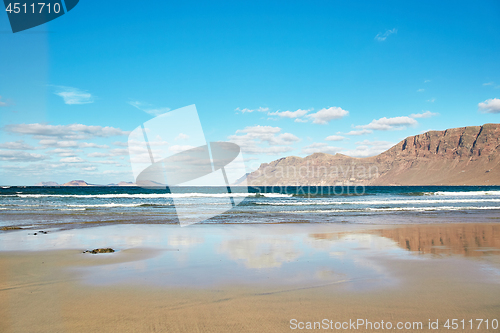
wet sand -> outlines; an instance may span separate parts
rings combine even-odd
[[[447,319],[470,320],[479,318],[500,321],[500,224],[448,224],[389,226],[329,225],[300,225],[192,226],[184,229],[174,226],[137,226],[90,228],[85,230],[53,231],[40,237],[32,235],[27,231],[12,231],[0,234],[0,332],[292,332],[290,320],[295,319],[299,322],[347,322],[361,319],[376,322],[423,322],[423,329],[402,331],[448,331],[443,325]],[[108,245],[119,251],[111,254],[82,254],[83,250]],[[457,330],[474,332],[499,331],[484,325],[478,331],[476,321],[474,330]],[[429,319],[434,322],[439,319],[439,330],[428,330]],[[330,331],[352,331],[333,327]],[[361,326],[357,331],[374,331]]]

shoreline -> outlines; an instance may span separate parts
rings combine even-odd
[[[497,319],[500,300],[500,223],[451,223],[445,224],[372,225],[348,224],[196,225],[183,228],[171,225],[127,225],[68,230],[45,234],[31,242],[19,232],[0,233],[0,308],[2,332],[36,332],[41,331],[89,332],[157,331],[188,332],[196,331],[231,332],[238,331],[259,332],[266,331],[289,332],[291,319],[306,322],[321,321],[326,318],[334,322],[360,319],[427,323],[439,319],[441,332],[446,319]],[[109,254],[83,254],[82,250],[101,246],[111,246],[119,251]],[[9,251],[4,249],[15,244],[18,250]],[[445,244],[432,244],[440,237]],[[485,237],[476,243],[479,234]]]
[[[316,213],[299,214],[291,212],[277,213],[267,212],[263,213],[221,214],[196,225],[217,225],[221,226],[242,225],[279,225],[294,224],[317,225],[362,225],[366,226],[385,225],[434,224],[459,223],[495,223],[500,222],[500,208],[484,210],[445,210],[416,212],[412,211],[406,211],[363,214],[336,214],[320,212]],[[66,212],[57,214],[53,212],[40,214],[39,212],[27,213],[0,211],[0,216],[4,217],[4,225],[0,225],[0,234],[25,231],[32,231],[40,229],[65,230],[82,229],[118,225],[163,225],[178,226],[178,222],[170,215],[144,212],[141,216],[134,212],[107,213],[79,212],[71,215]],[[232,222],[233,219],[240,219],[245,222]],[[6,231],[2,228],[11,228]],[[27,219],[31,223],[26,223]]]

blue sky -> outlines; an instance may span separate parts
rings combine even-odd
[[[81,1],[72,11],[50,23],[12,35],[5,12],[0,18],[0,184],[32,185],[40,181],[66,182],[76,178],[103,184],[133,180],[126,144],[128,132],[158,114],[195,103],[207,141],[234,141],[242,146],[249,172],[261,164],[290,154],[303,157],[315,152],[338,153],[359,157],[375,155],[408,136],[432,130],[500,122],[500,3],[496,1],[467,2],[457,1],[382,2],[362,1],[348,4],[336,1],[205,1],[126,3]]]

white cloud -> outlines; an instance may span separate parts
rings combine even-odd
[[[300,141],[300,139],[294,135],[290,133],[285,133],[278,135],[278,137],[270,142],[272,144],[285,145]]]
[[[492,81],[492,82],[483,83],[482,85],[485,86],[491,86],[495,89],[500,89],[500,85],[494,84],[496,83]]]
[[[436,98],[432,98],[426,101],[432,103],[435,102]]]
[[[428,111],[425,111],[425,112],[418,114],[411,114],[410,117],[413,118],[427,118],[431,117],[436,116],[439,114]]]
[[[309,113],[314,109],[298,109],[295,111],[282,111],[268,112],[268,116],[276,116],[280,118],[285,118],[294,119],[295,122],[301,123],[305,123],[309,120],[316,124],[326,124],[330,121],[334,119],[340,119],[349,114],[349,112],[339,107],[331,107],[327,108],[324,108],[319,111],[315,113],[311,114]],[[248,109],[242,109],[238,108],[235,110],[244,113],[248,113],[256,111],[261,112],[265,112],[269,110],[269,108],[260,108],[256,110]],[[268,120],[276,120],[279,118],[268,118]]]
[[[18,140],[20,141],[11,142],[7,142],[0,144],[0,148],[2,149],[19,150],[33,150],[37,148],[25,143],[23,140]]]
[[[408,126],[414,126],[418,124],[416,120],[410,117],[404,116],[400,117],[387,118],[385,117],[378,119],[374,120],[370,123],[366,125],[354,126],[357,128],[373,130],[398,130],[406,128]]]
[[[39,141],[39,144],[44,147],[42,148],[55,147],[65,148],[72,147],[78,147],[78,143],[77,141],[65,140],[45,139]]]
[[[269,111],[269,108],[265,107],[259,107],[259,108],[255,110],[258,112],[265,112]]]
[[[88,157],[111,157],[128,155],[128,149],[123,149],[115,148],[117,149],[112,149],[107,152],[96,152],[87,154]]]
[[[95,153],[90,153],[86,155],[89,157],[107,157],[110,155],[107,153],[93,152]]]
[[[271,145],[286,145],[290,144],[294,142],[300,141],[300,139],[294,135],[290,133],[284,133],[277,135],[282,129],[278,127],[264,126],[257,125],[248,127],[242,130],[237,130],[236,133],[245,133],[247,134],[237,137],[242,138],[247,138],[253,140],[257,140],[262,142],[266,142]]]
[[[388,30],[384,33],[378,33],[375,38],[375,40],[380,41],[385,41],[387,38],[389,36],[397,33],[397,29],[395,27],[394,29]]]
[[[320,152],[323,153],[334,154],[342,150],[342,148],[338,147],[328,146],[328,144],[324,143],[313,143],[313,144],[303,147],[301,151],[302,153],[310,155],[311,154]]]
[[[78,142],[74,140],[67,140],[47,139],[43,139],[39,141],[39,143],[41,145],[40,149],[51,148],[94,148],[105,149],[110,148],[106,145],[99,145],[94,143],[82,142]]]
[[[432,81],[430,80],[426,79],[428,80],[424,80],[424,83],[428,83]]]
[[[55,137],[63,139],[69,139],[71,140],[98,137],[106,137],[126,135],[129,133],[120,129],[107,126],[106,127],[98,126],[90,126],[81,124],[61,125],[52,125],[36,123],[32,124],[18,124],[6,125],[3,129],[8,132],[18,134],[31,135],[37,137],[41,137],[45,138],[50,137]]]
[[[130,172],[128,171],[110,170],[106,170],[102,172],[103,174],[114,175],[125,175],[129,176],[130,174]]]
[[[386,149],[390,148],[390,147],[394,146],[394,143],[386,141],[374,141],[364,140],[362,141],[356,142],[357,145],[361,145],[375,147],[382,147]]]
[[[426,90],[424,89],[418,89],[417,92],[423,92]]]
[[[79,147],[82,148],[93,148],[106,149],[110,147],[106,145],[100,145],[93,143],[81,142],[80,144],[79,142]]]
[[[7,103],[2,101],[1,102],[2,96],[0,96],[0,107],[4,107],[7,106]]]
[[[260,107],[256,109],[250,109],[246,108],[240,109],[239,107],[234,110],[243,113],[251,113],[255,111],[260,112],[268,112],[269,110],[269,108],[265,107]]]
[[[81,163],[86,161],[79,157],[66,157],[61,159],[60,162],[67,163]]]
[[[237,134],[229,136],[228,140],[239,145],[241,148],[244,154],[268,154],[270,155],[287,152],[294,149],[288,146],[301,139],[290,133],[284,133],[278,134],[281,132],[281,128],[277,127],[265,126],[256,125],[258,126],[249,126],[242,130],[236,130]],[[242,135],[238,135],[238,133],[242,133]]]
[[[111,160],[101,160],[97,161],[92,161],[92,163],[106,164],[109,165],[122,166],[119,162]]]
[[[56,86],[57,90],[55,94],[63,98],[65,104],[72,105],[94,103],[94,98],[90,93],[71,87],[60,86]]]
[[[355,143],[358,145],[355,149],[342,151],[341,153],[352,157],[368,157],[377,155],[391,148],[394,144],[390,142],[384,141],[374,141],[365,140]]]
[[[268,113],[268,115],[273,115],[278,116],[284,118],[289,118],[291,119],[303,117],[305,115],[310,111],[312,111],[309,109],[305,110],[301,109],[299,109],[295,111],[283,111],[281,112],[279,111]]]
[[[170,111],[171,109],[167,107],[159,108],[154,107],[150,104],[138,101],[131,101],[127,103],[135,107],[140,110],[154,116],[157,116]]]
[[[84,167],[83,170],[88,171],[93,171],[97,170],[97,167],[93,166],[89,167]]]
[[[185,140],[189,139],[189,135],[183,134],[185,133],[180,133],[175,139],[175,141],[181,140]]]
[[[367,134],[371,134],[373,131],[366,129],[362,129],[364,130],[353,130],[347,133],[346,134],[346,135],[355,136],[363,135]]]
[[[336,135],[331,135],[324,139],[327,141],[341,141],[345,139],[345,137],[344,136]]]
[[[58,148],[51,151],[49,152],[57,154],[62,157],[72,157],[78,155],[76,154],[81,152],[81,150],[59,148]]]
[[[169,151],[175,153],[179,153],[196,147],[188,145],[174,145],[170,147],[169,146]]]
[[[308,121],[300,118],[296,118],[294,121],[294,122],[301,123],[305,123]]]
[[[7,151],[4,150],[0,150],[0,161],[19,162],[30,162],[43,160],[48,158],[46,156],[39,154],[25,153],[27,152],[21,151],[15,151],[11,150]]]
[[[49,174],[53,169],[60,168],[69,168],[79,165],[82,171],[96,171],[90,165],[83,163],[86,162],[82,154],[82,148],[105,149],[107,151],[89,154],[92,157],[98,157],[123,158],[128,154],[128,150],[119,148],[109,150],[109,146],[88,142],[83,142],[76,140],[69,140],[61,139],[61,137],[88,136],[91,134],[103,137],[118,133],[115,131],[100,127],[62,126],[49,126],[37,124],[26,125],[26,124],[8,126],[3,129],[13,133],[20,134],[24,134],[43,137],[37,146],[32,146],[21,140],[13,142],[5,142],[0,144],[0,149],[8,149],[12,151],[0,150],[0,161],[7,162],[15,162],[20,168],[24,166],[16,163],[29,163],[25,166],[33,165],[35,171],[31,174]],[[55,164],[50,164],[44,163],[43,166],[35,162],[46,160],[55,157],[59,157]],[[41,150],[45,150],[45,154],[29,154],[18,150]],[[104,163],[119,167],[124,166],[115,161],[101,161]],[[82,135],[75,135],[75,132],[86,133]],[[92,169],[83,169],[87,167]]]
[[[256,126],[249,126],[242,130],[237,130],[236,133],[246,133],[256,135],[266,134],[273,133],[277,133],[281,131],[281,128],[277,127],[265,126],[258,125]]]
[[[316,113],[307,115],[307,117],[313,119],[313,123],[320,124],[326,124],[330,121],[334,119],[340,119],[349,114],[349,111],[343,110],[342,108],[338,107],[331,107],[327,108],[324,108],[317,112]]]
[[[494,98],[493,99],[489,99],[485,101],[478,104],[478,107],[479,111],[486,113],[500,113],[500,99]]]
[[[110,156],[123,156],[128,155],[128,149],[124,149],[116,148],[114,149],[112,149],[108,152],[112,155]]]
[[[281,154],[289,152],[293,150],[293,148],[288,146],[280,146],[260,147],[252,144],[244,145],[246,144],[240,142],[239,144],[244,154],[259,154],[274,155]]]

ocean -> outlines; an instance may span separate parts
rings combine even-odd
[[[420,222],[427,223],[457,222],[473,216],[491,219],[500,218],[500,186],[429,186],[307,187],[248,187],[248,193],[227,193],[225,188],[203,187],[183,187],[172,193],[167,189],[147,189],[135,187],[0,187],[0,227],[41,227],[76,228],[112,224],[178,224],[176,209],[189,209],[194,213],[209,216],[202,223],[207,224],[274,223],[355,223],[400,224]],[[224,212],[212,217],[212,212],[227,203],[228,196],[243,199],[239,204]],[[183,198],[181,204],[174,205],[173,200]]]

